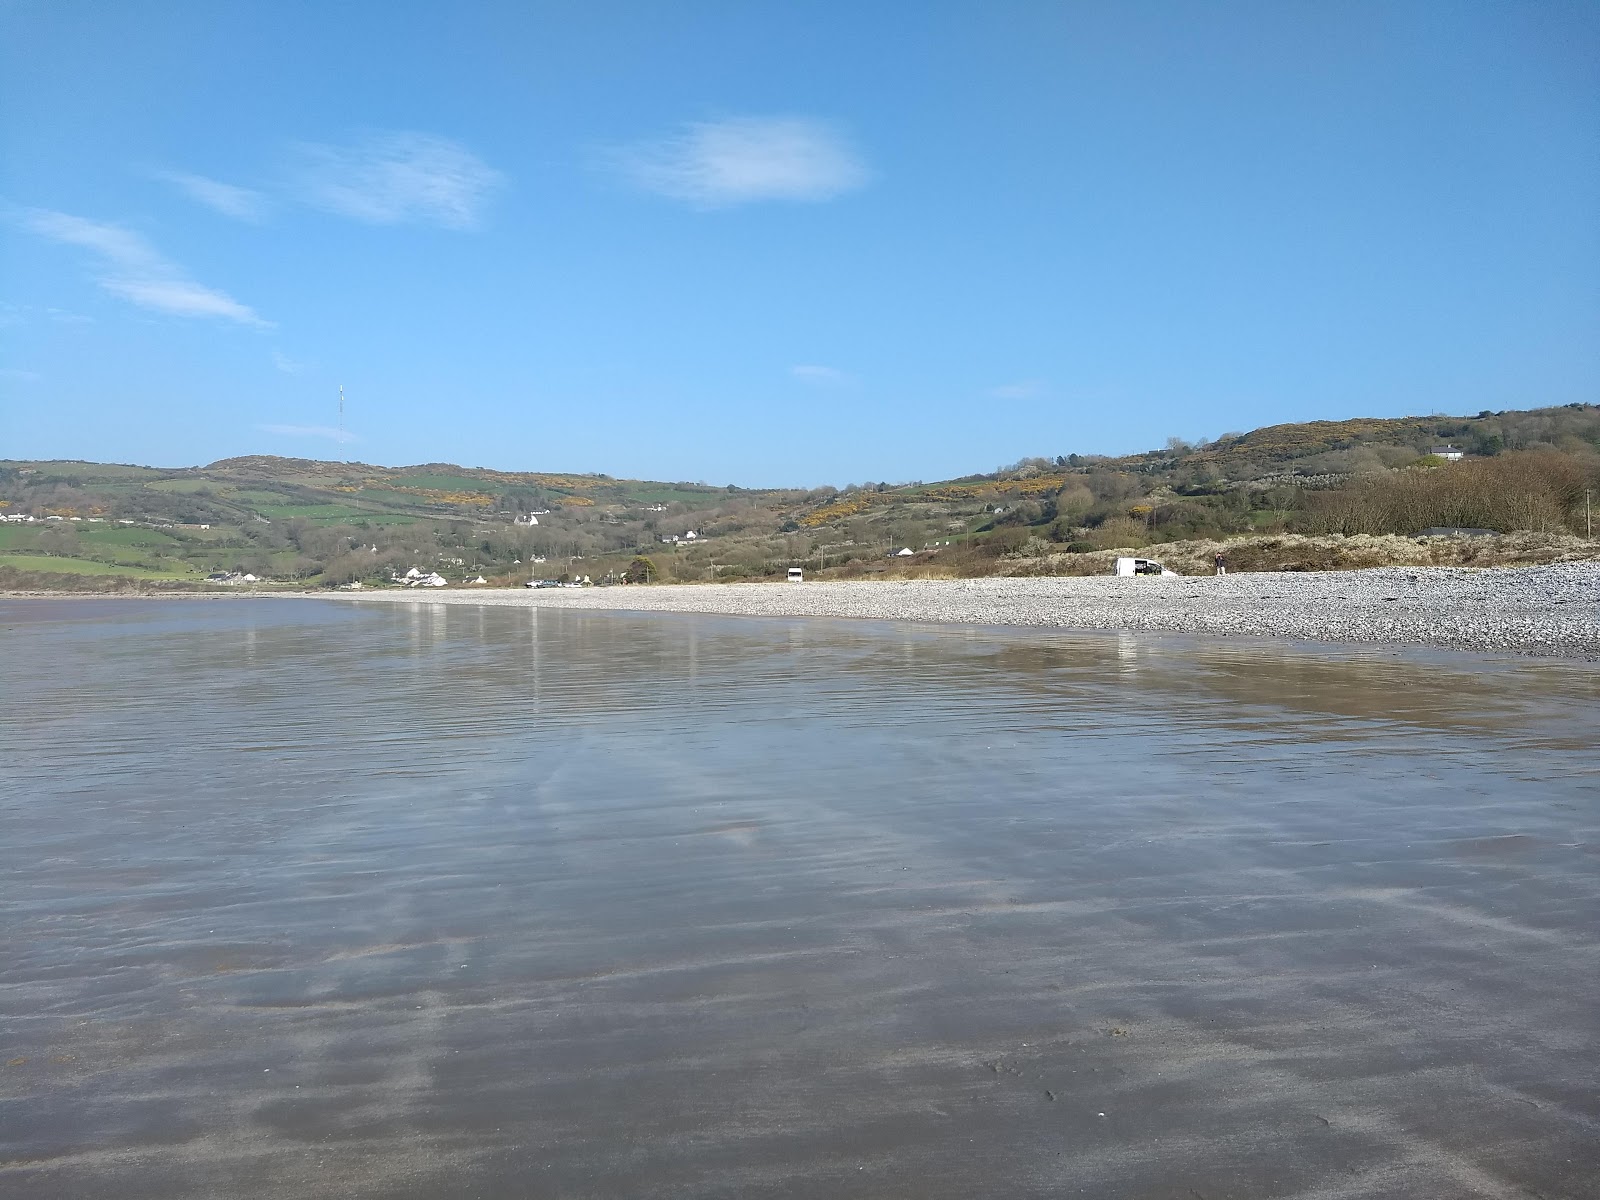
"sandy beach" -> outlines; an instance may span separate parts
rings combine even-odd
[[[1232,1197],[1253,1200],[1594,1195],[1596,930],[1593,670],[1584,663],[1214,637],[1131,637],[933,624],[617,614],[472,604],[315,604],[249,599],[226,603],[12,601],[0,606],[0,643],[19,702],[0,715],[15,765],[0,798],[10,851],[0,897],[0,1194],[66,1200],[419,1200],[638,1197],[702,1200]],[[719,590],[722,595],[785,598],[781,586]]]
[[[1208,577],[1069,577],[638,586],[574,589],[448,589],[339,593],[358,602],[502,605],[578,609],[789,617],[804,616],[1112,631],[1117,630],[1273,637],[1334,643],[1393,643],[1584,658],[1600,657],[1600,563],[1571,563],[1546,566],[1490,569],[1398,568],[1319,573],[1258,573]]]

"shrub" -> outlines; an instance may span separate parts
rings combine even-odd
[[[1575,456],[1548,450],[1507,452],[1490,459],[1475,459],[1440,467],[1396,472],[1369,477],[1348,488],[1311,494],[1302,524],[1308,533],[1411,534],[1432,526],[1482,527],[1502,532],[1519,531],[1545,532],[1562,530],[1579,506],[1589,469]]]
[[[640,555],[634,558],[625,572],[623,577],[626,582],[635,583],[648,582],[661,578],[661,572],[654,562],[646,556]]]

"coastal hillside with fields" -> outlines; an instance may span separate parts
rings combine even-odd
[[[531,580],[702,582],[779,578],[793,564],[822,577],[1101,574],[1116,550],[1141,550],[1185,572],[1207,571],[1217,552],[1241,570],[1314,570],[1394,564],[1489,565],[1596,557],[1592,513],[1600,491],[1600,405],[1280,425],[1118,457],[1072,452],[1026,458],[994,470],[943,481],[883,481],[799,490],[615,479],[604,475],[494,470],[437,463],[400,467],[253,456],[179,469],[63,461],[0,461],[0,586],[12,590],[142,590],[170,588],[400,586],[421,576],[450,585],[518,584]]]

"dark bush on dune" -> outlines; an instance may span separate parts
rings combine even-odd
[[[1551,450],[1529,450],[1431,468],[1417,468],[1367,477],[1353,486],[1308,495],[1306,511],[1299,525],[1307,533],[1374,534],[1412,534],[1429,527],[1463,527],[1510,531],[1552,532],[1572,529],[1581,509],[1585,485],[1593,487],[1596,470],[1593,460]]]

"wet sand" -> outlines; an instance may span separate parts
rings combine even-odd
[[[34,1197],[1508,1197],[1587,1197],[1600,1170],[1595,979],[1600,976],[1600,759],[1594,747],[1600,676],[1589,664],[1408,652],[1309,653],[1266,642],[433,606],[261,603],[0,606],[0,648],[9,667],[0,895],[0,1194]]]

